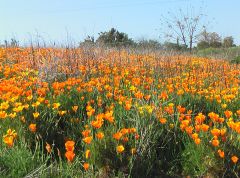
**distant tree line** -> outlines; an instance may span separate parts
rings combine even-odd
[[[232,36],[228,36],[222,39],[220,35],[215,32],[207,32],[206,30],[202,30],[204,31],[200,33],[199,38],[199,42],[197,44],[197,48],[200,49],[213,48],[218,48],[222,47],[227,48],[237,46],[234,44],[234,40]]]
[[[113,48],[129,48],[127,47],[142,49],[164,50],[185,51],[200,50],[208,48],[226,48],[235,47],[234,40],[233,36],[229,36],[222,38],[217,32],[209,32],[205,29],[198,34],[194,35],[196,39],[196,45],[192,47],[193,43],[189,46],[187,43],[181,42],[184,40],[178,39],[181,37],[176,36],[176,41],[168,40],[161,44],[158,40],[152,39],[148,39],[134,40],[128,36],[128,34],[121,32],[114,28],[112,28],[108,31],[100,32],[98,38],[96,39],[92,36],[87,36],[82,43],[81,41],[79,47],[88,46],[95,46]],[[15,47],[19,46],[19,42],[13,38],[9,41],[5,40],[3,45],[0,47]],[[187,35],[183,35],[182,39],[186,38]],[[180,27],[183,28],[183,25]],[[179,23],[181,22],[176,22]]]
[[[161,43],[157,40],[151,39],[150,40],[144,39],[140,39],[142,40],[135,41],[131,38],[128,37],[128,34],[121,32],[114,28],[112,28],[108,31],[104,32],[100,32],[98,37],[95,41],[95,38],[91,36],[87,36],[87,37],[84,41],[80,43],[80,46],[98,46],[113,47],[117,48],[128,47],[141,48],[145,49],[148,48],[153,49],[172,50],[181,51],[185,51],[189,50],[189,46],[184,43],[180,43],[180,42],[179,38],[176,38],[176,42],[172,42],[168,41]],[[227,48],[237,46],[234,44],[234,40],[232,36],[229,36],[222,39],[220,35],[215,32],[207,32],[205,28],[201,33],[197,35],[197,43],[196,47],[191,47],[196,50],[199,50],[212,47],[213,48],[217,48],[222,47]]]
[[[117,48],[128,47],[136,48],[149,49],[153,49],[178,50],[183,50],[188,48],[184,45],[179,44],[179,42],[175,43],[169,42],[161,43],[157,40],[153,39],[142,39],[135,41],[127,36],[129,35],[123,32],[120,32],[114,28],[112,28],[108,31],[99,33],[99,37],[95,40],[96,39],[92,36],[87,36],[84,40],[84,41],[80,43],[80,46],[98,46],[113,47]]]
[[[87,37],[84,41],[80,43],[80,46],[93,46],[91,45],[97,46],[101,46],[119,48],[125,47],[144,48],[159,49],[163,48],[162,44],[159,41],[150,39],[151,40],[144,39],[140,39],[142,40],[135,41],[127,36],[129,35],[123,32],[119,32],[116,28],[112,28],[108,31],[104,32],[100,32],[98,37],[95,41],[95,38],[92,36],[87,36]]]

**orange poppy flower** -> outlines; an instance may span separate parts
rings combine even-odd
[[[165,118],[159,118],[159,122],[162,124],[165,124],[167,121],[167,119]]]
[[[209,126],[205,124],[203,124],[202,123],[201,128],[203,132],[207,132],[209,128]]]
[[[65,144],[65,149],[68,151],[74,151],[74,147],[75,143],[74,141],[67,141]]]
[[[221,133],[219,129],[214,128],[214,129],[211,130],[211,134],[214,136],[218,137],[220,134]]]
[[[12,147],[14,142],[14,138],[11,136],[7,136],[3,138],[3,142],[6,144],[7,144],[8,147]]]
[[[96,135],[96,137],[100,140],[104,137],[104,133],[102,132],[98,132]]]
[[[219,148],[218,153],[221,158],[224,158],[225,156],[225,154],[223,150],[222,152]]]
[[[230,118],[232,115],[233,114],[232,111],[227,110],[225,111],[224,112],[225,116],[228,118]]]
[[[197,139],[194,139],[195,144],[199,145],[201,143],[201,139],[199,138],[195,138]]]
[[[84,163],[83,166],[86,171],[89,169],[89,163]]]
[[[36,132],[36,124],[30,124],[29,126],[29,130],[34,133]]]
[[[75,156],[75,153],[72,151],[67,151],[65,154],[66,159],[67,157],[68,162],[72,162]]]
[[[234,164],[236,164],[237,163],[239,158],[236,156],[232,156],[231,159]]]
[[[87,136],[89,137],[86,137],[82,139],[85,143],[90,144],[93,138],[92,136]]]
[[[123,145],[119,145],[118,147],[117,145],[116,151],[117,149],[117,153],[122,153],[125,149]]]
[[[118,132],[114,134],[113,137],[114,139],[119,140],[120,140],[123,134],[120,132]]]
[[[51,147],[50,144],[46,143],[46,146],[45,147],[48,153],[52,152],[51,151]]]
[[[91,132],[92,131],[87,129],[83,131],[82,132],[83,137],[88,137]]]
[[[220,146],[219,145],[219,140],[215,139],[212,140],[212,145],[216,147]]]

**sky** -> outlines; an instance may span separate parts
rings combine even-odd
[[[30,41],[38,40],[39,41],[63,43],[70,41],[77,42],[81,41],[89,35],[96,38],[99,32],[108,30],[113,27],[122,32],[127,33],[129,37],[135,40],[143,39],[156,39],[162,42],[164,41],[162,23],[162,17],[168,17],[168,12],[175,13],[180,9],[186,12],[193,8],[195,14],[201,13],[205,14],[203,21],[207,26],[207,30],[211,32],[215,31],[223,37],[228,36],[233,36],[237,45],[240,45],[240,13],[239,9],[240,5],[240,0],[0,0],[0,43],[7,39],[15,38],[22,43],[26,44]]]

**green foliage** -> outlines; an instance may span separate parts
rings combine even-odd
[[[225,37],[223,40],[223,47],[227,48],[235,46],[234,45],[234,40],[232,36],[228,36],[230,37]]]
[[[161,43],[156,40],[143,40],[145,39],[141,40],[137,43],[137,47],[145,49],[147,48],[148,50],[148,48],[153,49],[161,49],[162,47]]]
[[[209,48],[210,47],[209,43],[205,41],[202,41],[198,43],[197,46],[197,47],[199,50]]]
[[[199,41],[197,45],[198,49],[203,49],[211,47],[212,48],[218,48],[222,46],[222,40],[219,34],[215,32],[207,32],[206,29],[204,30],[200,33],[198,39],[199,37]]]
[[[40,145],[35,145],[37,146],[33,150],[29,149],[28,145],[24,143],[20,143],[20,144],[15,146],[15,147],[10,149],[6,148],[0,149],[0,155],[1,153],[0,160],[0,174],[5,177],[23,177],[33,170],[40,168],[45,165],[46,165],[48,159],[47,158],[43,153],[41,150]]]
[[[167,50],[174,50],[178,51],[183,50],[187,50],[187,46],[178,44],[176,43],[169,42],[165,42],[163,46],[164,49]]]
[[[106,32],[100,32],[99,35],[98,40],[97,38],[96,43],[110,47],[125,47],[130,46],[134,44],[134,41],[128,37],[128,35],[126,33],[120,32],[114,28],[113,28]]]
[[[214,153],[209,146],[201,144],[197,145],[190,141],[186,141],[185,144],[185,149],[182,155],[182,160],[183,170],[185,175],[191,175],[195,177],[200,177],[205,176],[216,177],[220,176],[218,174],[219,170],[222,166],[223,163],[217,160],[216,159]]]
[[[80,47],[89,46],[94,46],[95,44],[95,40],[93,36],[86,36],[88,37],[84,39],[84,41],[80,43]]]
[[[212,57],[222,59],[226,59],[231,60],[237,57],[238,55],[239,57],[240,51],[240,47],[232,47],[230,48],[208,48],[200,50],[197,51],[196,55],[204,57]]]
[[[232,60],[229,62],[236,64],[240,64],[240,56],[235,57],[233,60]]]

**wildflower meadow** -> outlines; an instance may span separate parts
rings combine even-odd
[[[147,53],[125,50],[105,50],[98,48],[86,50],[79,48],[53,48],[9,47],[0,49],[0,177],[103,177],[240,177],[240,100],[239,96],[240,70],[239,64],[230,63],[226,60],[202,58],[190,55],[168,55],[155,52]]]

